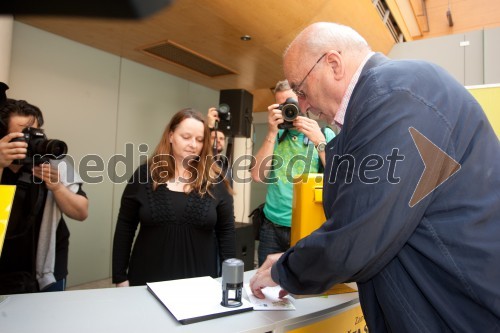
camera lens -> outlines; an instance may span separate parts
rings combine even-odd
[[[33,154],[36,154],[44,156],[47,155],[51,157],[56,159],[61,157],[61,156],[66,154],[68,149],[66,143],[60,140],[53,139],[51,140],[39,140],[33,144]]]
[[[230,106],[224,103],[221,103],[217,109],[218,114],[221,120],[225,120],[229,121],[230,115],[229,110],[230,112]]]
[[[66,143],[62,141],[53,139],[51,140],[47,140],[46,150],[47,154],[49,154],[53,155],[57,158],[61,157],[61,156],[66,154],[68,150]]]
[[[224,115],[228,113],[230,109],[228,105],[224,103],[223,103],[221,104],[220,104],[217,110],[220,115]]]
[[[282,109],[282,114],[285,121],[289,121],[290,122],[296,119],[299,114],[299,108],[294,104],[285,104]]]

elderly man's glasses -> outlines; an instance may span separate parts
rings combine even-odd
[[[306,95],[300,88],[303,84],[307,78],[316,66],[327,54],[328,53],[324,53],[315,63],[312,67],[307,73],[306,75],[303,79],[297,86],[292,88],[293,92],[297,95],[298,98],[305,98],[306,96]]]

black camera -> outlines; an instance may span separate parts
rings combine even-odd
[[[277,108],[281,110],[284,121],[284,122],[278,125],[278,128],[282,129],[286,129],[293,128],[293,122],[298,116],[302,114],[299,107],[298,102],[295,98],[288,97],[284,103],[279,105]]]
[[[22,137],[12,139],[11,142],[22,141],[26,142],[28,145],[25,159],[13,161],[16,164],[25,164],[38,165],[53,159],[59,159],[64,157],[68,150],[65,142],[54,139],[48,140],[43,130],[42,129],[27,127],[21,132],[25,135]]]
[[[225,104],[226,103],[221,103],[218,107],[217,109],[218,115],[221,120],[224,120],[229,121],[230,119],[230,109],[229,105]]]

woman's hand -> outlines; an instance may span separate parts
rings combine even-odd
[[[118,283],[117,282],[116,287],[129,287],[130,285],[129,286],[129,281],[127,280],[120,283]]]

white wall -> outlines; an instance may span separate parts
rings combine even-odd
[[[13,17],[9,15],[0,15],[0,82],[9,83],[10,60],[12,40],[13,22]]]
[[[392,59],[417,59],[429,61],[441,66],[446,70],[461,83],[467,86],[500,83],[500,66],[498,60],[500,56],[500,28],[490,28],[456,34],[402,43],[395,44],[388,55]]]
[[[116,168],[118,176],[124,179],[133,172],[139,163],[139,146],[143,143],[148,155],[155,147],[165,126],[175,112],[184,107],[193,107],[204,113],[209,107],[218,103],[219,92],[107,53],[40,30],[15,21],[14,28],[8,97],[24,99],[42,108],[46,122],[44,126],[47,136],[65,141],[80,173],[85,170],[84,157],[93,156],[92,160],[101,159],[105,168],[83,174],[86,180],[94,181],[99,177],[103,178],[102,182],[92,184],[88,182],[83,186],[90,200],[89,217],[84,223],[66,219],[71,232],[68,285],[73,285],[109,277],[111,273],[111,250],[113,233],[124,183],[115,184],[108,176],[109,159],[114,155],[124,155]],[[131,154],[125,154],[125,143],[133,144]]]

